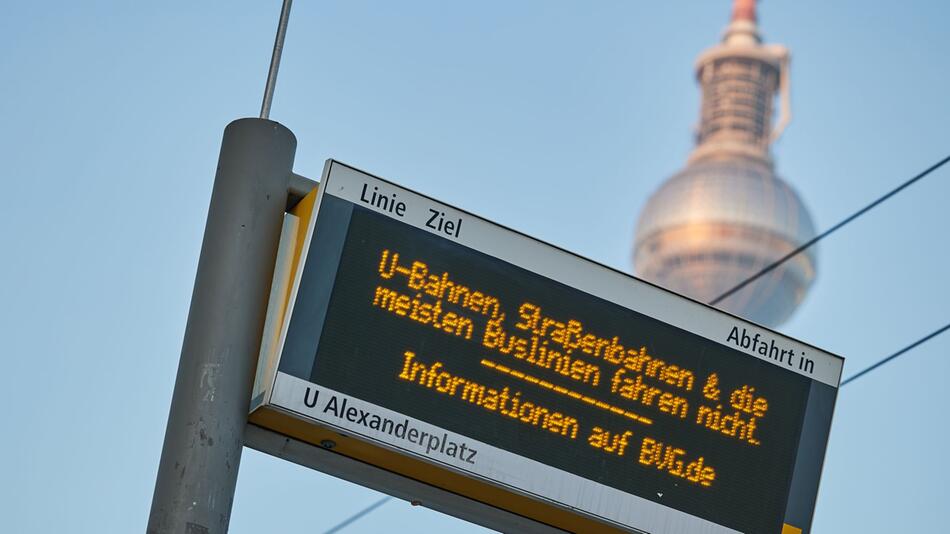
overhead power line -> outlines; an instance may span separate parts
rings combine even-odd
[[[324,534],[333,534],[340,531],[359,519],[375,510],[377,508],[381,506],[391,499],[391,497],[386,496],[348,518],[325,532]]]
[[[939,168],[950,161],[950,155],[941,160],[915,176],[906,181],[894,189],[815,237],[808,241],[759,271],[755,274],[709,302],[710,305],[715,305],[781,265],[809,248],[818,242],[869,211]]]
[[[841,382],[839,387],[842,387],[904,354],[914,348],[950,329],[950,324],[946,325],[910,344],[898,351],[888,356],[883,358],[870,366],[862,370]]]
[[[906,188],[930,174],[950,161],[950,156],[947,156],[911,178],[856,212],[825,231],[806,242],[708,303],[711,305],[715,305],[781,265],[818,242],[892,197]],[[950,323],[875,363],[841,382],[839,386],[843,386],[857,379],[904,354],[912,349],[950,329]]]

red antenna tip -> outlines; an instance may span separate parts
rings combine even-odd
[[[756,0],[735,0],[733,8],[732,21],[744,20],[752,22],[756,22]]]

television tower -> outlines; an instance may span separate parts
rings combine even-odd
[[[795,191],[775,173],[771,147],[790,120],[789,81],[789,53],[782,45],[763,44],[757,28],[755,0],[735,0],[731,20],[720,43],[702,52],[696,62],[696,77],[702,92],[700,119],[695,136],[696,144],[683,169],[663,183],[646,204],[637,225],[633,255],[636,273],[640,277],[703,302],[711,301],[814,236],[813,220]],[[816,251],[812,247],[720,303],[718,307],[767,326],[776,326],[788,318],[803,299],[816,274]],[[773,128],[773,104],[777,93],[780,97],[778,120]]]

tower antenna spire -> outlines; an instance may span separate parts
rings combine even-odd
[[[732,21],[736,21],[743,20],[755,23],[757,19],[756,14],[756,0],[735,0],[733,6]]]

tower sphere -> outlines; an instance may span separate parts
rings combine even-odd
[[[638,222],[633,253],[637,276],[704,302],[710,302],[816,235],[811,217],[797,193],[775,173],[770,147],[791,117],[788,102],[788,53],[783,47],[762,44],[756,28],[755,3],[750,0],[737,0],[722,42],[701,54],[697,61],[696,72],[703,96],[695,147],[685,168],[664,182],[650,198]],[[723,309],[765,325],[776,326],[788,318],[803,299],[816,274],[817,253],[812,247],[718,304]],[[778,125],[772,129],[773,101],[777,92],[782,95]]]

